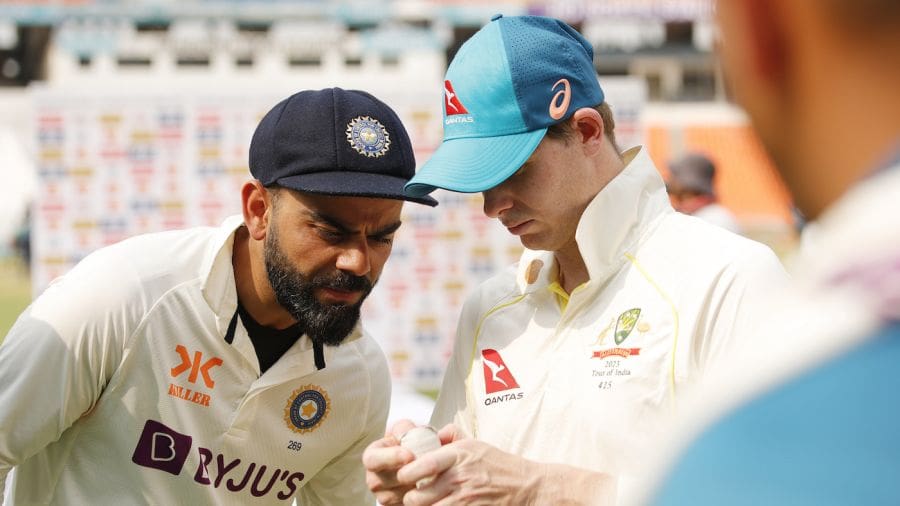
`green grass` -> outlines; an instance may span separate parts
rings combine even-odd
[[[0,258],[0,343],[4,339],[7,333],[19,315],[31,301],[31,283],[26,269],[18,259],[12,258]]]

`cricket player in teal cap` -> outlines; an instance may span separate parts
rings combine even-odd
[[[589,479],[598,500],[615,501],[620,483],[631,478],[643,446],[683,393],[715,361],[738,344],[734,337],[750,335],[763,319],[756,309],[785,272],[769,248],[672,210],[662,178],[642,146],[621,151],[615,142],[613,117],[594,69],[592,47],[575,29],[551,17],[496,17],[463,45],[448,68],[444,85],[444,142],[405,187],[408,196],[424,196],[436,188],[483,194],[485,215],[499,220],[526,248],[518,264],[487,280],[468,297],[458,324],[456,340],[431,423],[442,430],[443,447],[416,459],[392,441],[412,424],[401,421],[386,438],[371,445],[364,456],[372,489],[384,504],[448,504],[474,497],[493,503],[562,504],[575,488],[570,480],[556,480],[570,464],[593,471]]]

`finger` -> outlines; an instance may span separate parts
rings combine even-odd
[[[438,431],[438,436],[441,441],[442,445],[450,443],[466,437],[466,436],[459,427],[451,423],[446,425]]]
[[[411,485],[400,483],[398,479],[395,471],[379,472],[367,471],[365,477],[367,487],[374,492],[396,490],[402,497],[402,492],[412,487]]]
[[[398,506],[403,504],[404,493],[396,490],[386,491],[376,492],[374,495],[379,505],[384,506]]]
[[[397,478],[400,483],[409,484],[413,484],[424,478],[435,476],[452,467],[457,461],[457,452],[455,448],[445,446],[438,449],[422,455],[408,464],[404,465],[397,473]]]
[[[426,506],[438,504],[452,504],[452,502],[446,502],[454,490],[453,480],[448,475],[452,474],[452,471],[434,479],[423,486],[412,489],[403,496],[403,502],[404,506]]]
[[[400,437],[408,431],[414,427],[416,427],[416,424],[410,420],[406,419],[401,419],[394,423],[391,427],[387,432],[386,435],[391,435],[399,441]]]
[[[370,449],[376,450],[384,448],[395,447],[399,446],[399,442],[396,438],[389,434],[382,438],[376,440],[371,443],[367,446],[366,451]]]
[[[362,458],[364,466],[368,471],[377,472],[394,472],[406,464],[413,461],[415,457],[409,450],[397,445],[396,442],[384,441],[391,438],[386,438],[373,442],[364,452]]]
[[[370,479],[373,482],[369,489],[373,491],[394,491],[402,496],[403,493],[415,487],[415,484],[400,483],[397,479],[396,473],[367,473],[366,479],[368,486]],[[375,476],[370,477],[370,474]]]

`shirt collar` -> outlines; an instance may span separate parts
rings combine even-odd
[[[622,172],[610,181],[590,202],[579,221],[576,231],[576,240],[587,267],[591,281],[605,279],[625,261],[624,253],[633,248],[646,235],[653,230],[663,214],[673,211],[663,181],[644,147],[638,146],[625,151],[622,155],[626,165]],[[519,262],[517,282],[522,293],[529,293],[540,287],[546,287],[556,279],[557,264],[552,252],[530,250],[526,248]]]
[[[243,219],[239,214],[225,219],[216,232],[213,239],[209,244],[200,272],[202,279],[201,293],[209,306],[216,315],[218,331],[224,335],[233,316],[237,309],[237,295],[232,261],[234,240],[236,230],[243,225]]]
[[[586,209],[579,223],[576,233],[576,240],[592,280],[604,280],[626,260],[624,253],[634,249],[637,243],[654,229],[659,217],[663,214],[673,212],[662,178],[644,148],[636,147],[622,153],[627,166],[606,187],[602,189]]]

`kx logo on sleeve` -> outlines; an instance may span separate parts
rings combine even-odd
[[[177,377],[189,369],[191,370],[187,380],[191,383],[196,383],[199,373],[202,377],[207,388],[214,389],[215,382],[211,377],[209,371],[214,367],[220,366],[223,362],[221,358],[214,357],[202,363],[202,352],[196,350],[192,361],[185,346],[178,344],[175,351],[181,356],[182,363],[170,370],[172,377]]]
[[[208,448],[198,447],[199,463],[192,479],[198,484],[218,488],[223,485],[230,492],[241,492],[249,487],[249,493],[255,497],[262,497],[277,489],[276,497],[281,500],[287,500],[293,497],[305,477],[304,473],[277,468],[251,462],[242,464],[242,458],[231,459],[220,453],[215,453]],[[160,470],[178,476],[191,452],[192,437],[178,432],[155,420],[147,420],[132,457],[134,463],[144,467]],[[276,483],[281,483],[281,490],[275,488]]]
[[[175,348],[181,359],[181,363],[175,367],[171,368],[170,373],[173,378],[177,377],[190,370],[187,379],[189,383],[196,384],[198,376],[202,376],[203,384],[210,389],[214,389],[215,383],[210,374],[212,368],[220,366],[223,362],[221,358],[215,357],[203,362],[203,353],[195,350],[193,360],[184,346],[179,344]],[[168,393],[170,395],[201,406],[208,407],[211,399],[210,395],[196,390],[196,388],[170,383]]]

